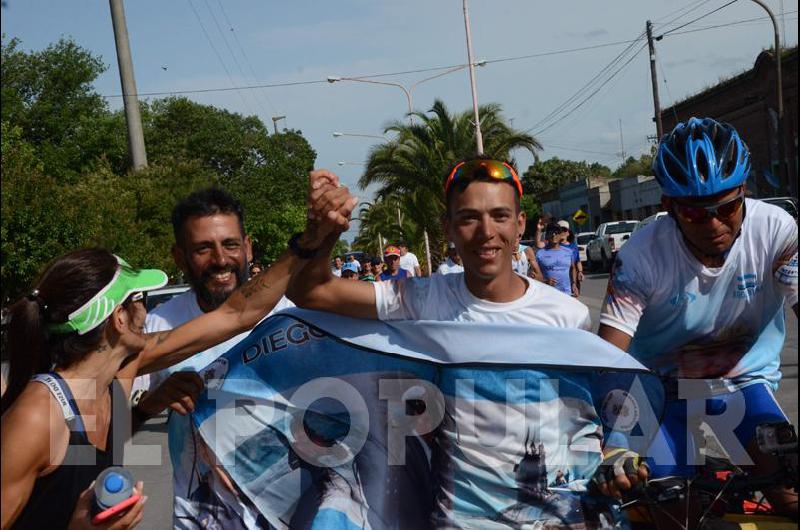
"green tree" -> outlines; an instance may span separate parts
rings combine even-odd
[[[34,147],[45,171],[58,179],[74,180],[83,167],[119,143],[115,136],[98,135],[98,122],[106,119],[109,113],[105,101],[95,90],[92,83],[106,68],[102,61],[69,39],[63,38],[41,51],[27,52],[21,50],[17,39],[6,40],[3,34],[2,43],[2,120],[20,128],[24,139]]]
[[[568,183],[591,177],[608,177],[611,173],[610,169],[598,163],[588,164],[584,161],[578,162],[554,157],[546,160],[537,160],[526,170],[523,176],[523,184],[525,193],[537,198],[558,190]]]
[[[643,154],[637,159],[631,156],[627,158],[623,164],[613,172],[613,177],[617,178],[621,178],[640,175],[652,175],[653,152],[649,154]]]
[[[334,246],[331,255],[336,256],[343,256],[350,251],[350,246],[345,239],[339,239]]]
[[[444,247],[445,242],[441,227],[441,217],[444,212],[443,181],[446,171],[458,160],[475,155],[473,116],[471,110],[452,115],[441,100],[436,100],[428,113],[414,112],[414,123],[395,121],[386,128],[386,132],[394,133],[394,139],[375,146],[370,152],[365,171],[358,183],[361,188],[377,183],[380,187],[377,194],[378,202],[387,201],[390,197],[399,198],[404,217],[409,222],[402,227],[402,234],[410,243],[415,253],[423,256],[423,233],[426,229],[431,239],[432,251]],[[514,130],[503,118],[500,105],[481,106],[480,111],[485,154],[493,158],[507,160],[515,149],[525,149],[536,156],[541,147],[537,140],[530,135]],[[362,221],[362,232],[376,231],[371,221]]]

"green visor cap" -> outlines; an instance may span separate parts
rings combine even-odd
[[[118,306],[124,302],[131,294],[138,292],[144,292],[162,287],[167,283],[168,278],[165,272],[155,269],[134,270],[129,264],[119,257],[115,256],[119,264],[111,282],[102,289],[98,293],[82,306],[70,314],[67,321],[49,326],[50,331],[54,333],[67,333],[76,332],[80,335],[85,334],[104,322]]]

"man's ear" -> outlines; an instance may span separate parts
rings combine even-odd
[[[526,227],[527,217],[526,212],[521,210],[518,215],[518,233],[521,238],[524,234]]]
[[[244,240],[244,244],[247,262],[249,264],[253,262],[252,241],[250,235],[245,235]]]
[[[174,263],[182,272],[186,275],[188,271],[188,267],[185,253],[181,247],[177,244],[173,244],[171,251]]]

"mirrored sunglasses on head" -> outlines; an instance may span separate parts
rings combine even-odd
[[[686,221],[693,224],[706,222],[713,218],[717,218],[721,220],[728,220],[738,213],[744,203],[744,190],[741,190],[737,196],[725,202],[712,205],[688,205],[677,202],[673,202],[673,208],[676,214]]]
[[[522,185],[518,175],[512,166],[505,162],[488,159],[474,159],[457,164],[453,169],[447,179],[445,185],[445,195],[455,181],[474,178],[478,173],[499,180],[510,180],[517,190],[520,197],[523,195]]]

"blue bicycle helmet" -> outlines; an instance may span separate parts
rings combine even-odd
[[[653,164],[653,170],[664,194],[671,197],[705,197],[738,187],[744,183],[750,171],[750,161],[749,150],[734,128],[728,124],[718,122],[710,118],[699,119],[694,117],[683,123],[679,123],[672,132],[662,137]]]

